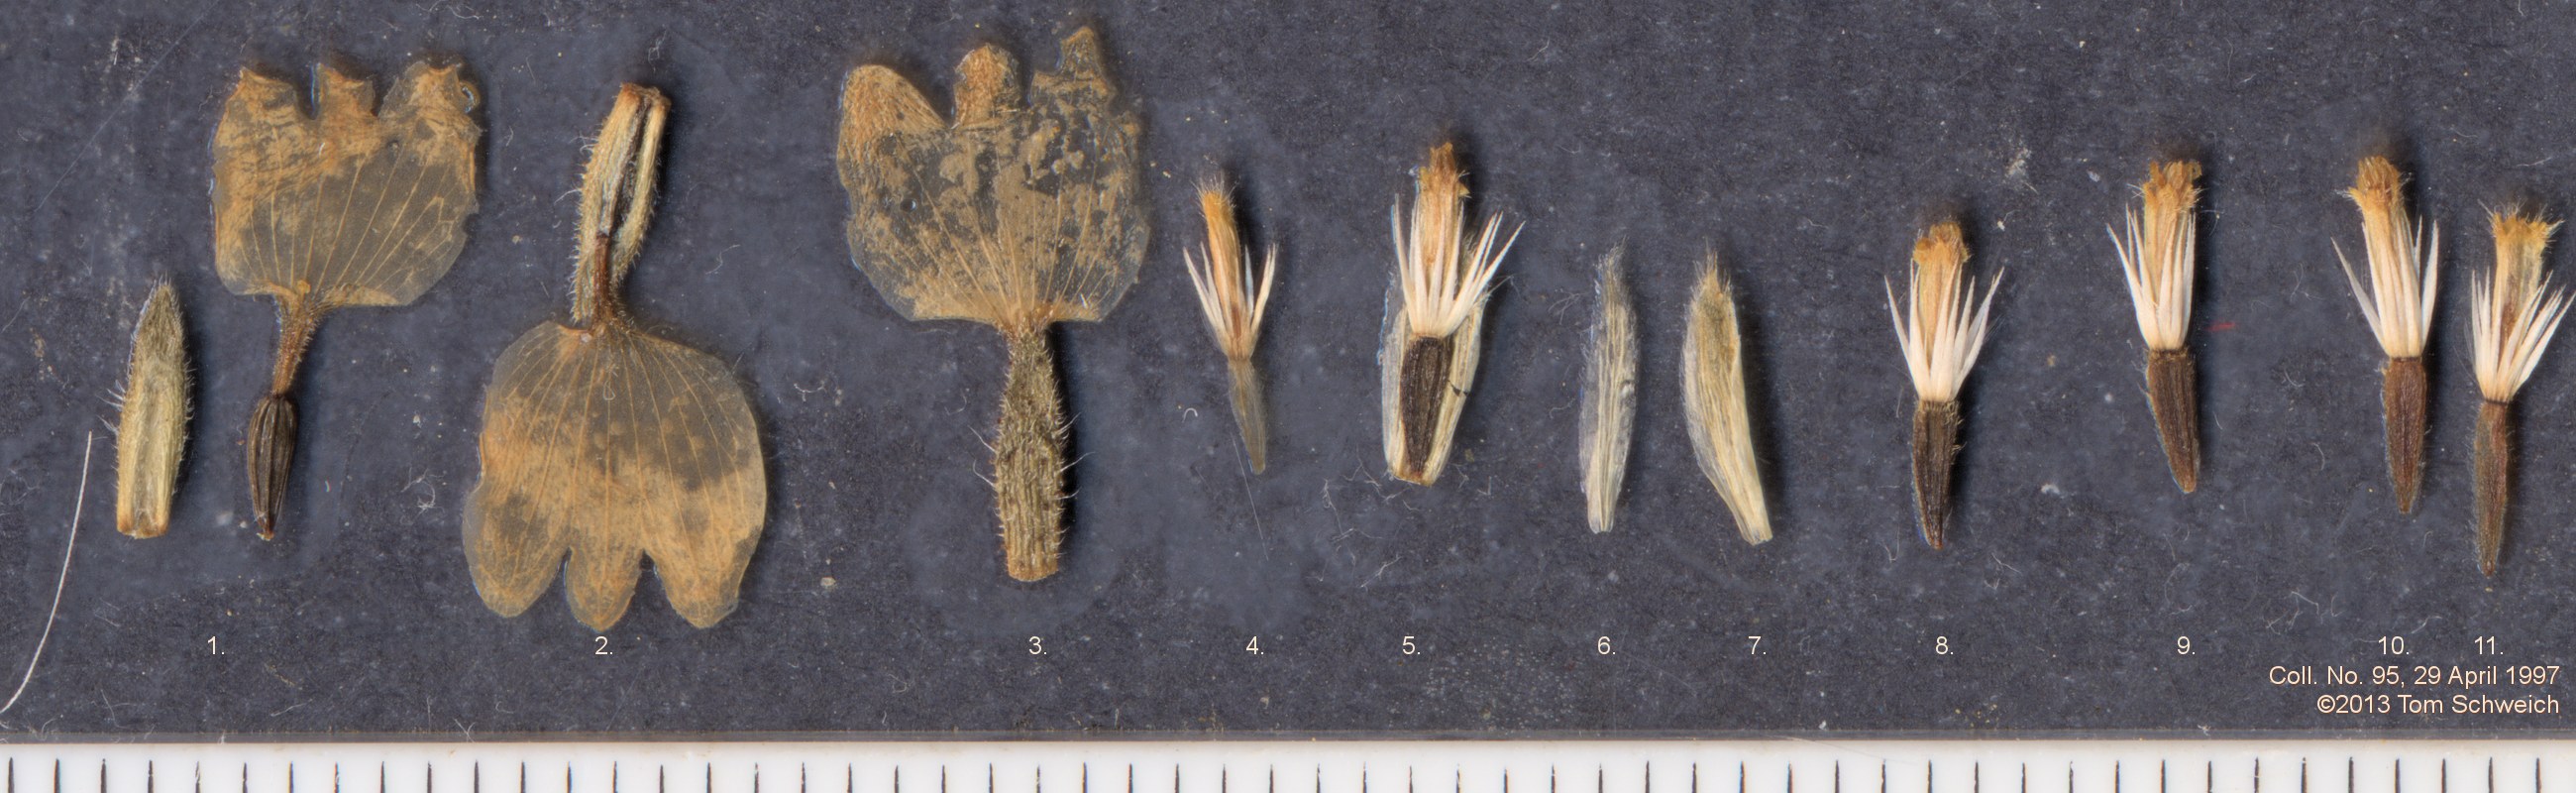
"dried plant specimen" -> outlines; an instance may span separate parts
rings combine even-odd
[[[2197,489],[2199,470],[2196,364],[2187,345],[2195,274],[2197,180],[2202,171],[2198,162],[2185,161],[2151,163],[2149,180],[2138,187],[2144,211],[2126,210],[2126,238],[2117,230],[2109,231],[2121,264],[2142,336],[2148,347],[2147,379],[2149,403],[2175,483],[2187,494]]]
[[[486,605],[505,617],[523,613],[562,570],[573,613],[585,625],[604,632],[625,613],[647,554],[673,608],[692,625],[708,628],[735,609],[742,577],[764,526],[766,483],[756,421],[745,393],[722,361],[638,329],[618,294],[648,227],[667,102],[654,88],[623,86],[592,150],[581,188],[571,320],[534,327],[502,352],[485,398],[480,479],[466,503],[462,537],[476,586]]]
[[[1962,418],[1958,403],[1961,389],[1982,348],[1988,326],[1989,310],[2001,276],[1981,300],[1975,296],[1975,280],[1966,274],[1967,248],[1958,222],[1946,221],[1927,229],[1914,244],[1908,297],[1901,315],[1890,284],[1889,306],[1918,398],[1912,426],[1913,481],[1923,537],[1936,550],[1945,546],[1953,469],[1959,448],[1958,435]]]
[[[2481,572],[2493,576],[2500,561],[2511,491],[2513,401],[2519,389],[2530,377],[2568,309],[2567,293],[2551,287],[2542,271],[2543,250],[2558,224],[2518,210],[2489,215],[2496,248],[2496,263],[2493,275],[2472,284],[2472,337],[2475,375],[2482,399],[2474,445],[2474,511],[2477,524],[2476,545]]]
[[[1682,359],[1683,397],[1692,444],[1701,469],[1734,516],[1740,536],[1750,544],[1762,544],[1773,537],[1752,436],[1750,400],[1744,371],[1743,350],[1733,292],[1720,273],[1719,263],[1712,255],[1701,272],[1690,306]]]
[[[1638,364],[1637,332],[1632,300],[1622,268],[1623,249],[1615,248],[1598,263],[1597,288],[1600,309],[1590,333],[1578,429],[1580,447],[1579,464],[1586,501],[1588,526],[1595,534],[1611,530],[1630,455]]]
[[[992,472],[1008,573],[1023,582],[1043,579],[1057,571],[1062,543],[1067,429],[1048,329],[1056,322],[1098,320],[1115,306],[1135,279],[1147,239],[1138,155],[1141,119],[1123,103],[1107,72],[1099,36],[1086,27],[1062,40],[1057,70],[1034,73],[1024,99],[1016,62],[1002,48],[988,44],[961,61],[952,120],[941,117],[919,89],[888,67],[872,65],[855,69],[845,87],[838,163],[854,211],[847,230],[856,260],[884,299],[909,320],[962,319],[990,324],[1002,334],[1010,350]]]
[[[1519,234],[1517,225],[1509,238],[1499,238],[1500,216],[1492,216],[1468,247],[1465,202],[1468,194],[1453,144],[1443,143],[1430,150],[1428,164],[1418,172],[1416,192],[1409,225],[1400,206],[1391,209],[1392,236],[1397,252],[1396,283],[1381,354],[1383,442],[1390,471],[1399,479],[1427,486],[1436,481],[1446,462],[1459,416],[1472,385],[1479,350],[1482,315],[1497,268]]]
[[[2421,483],[2429,394],[2424,354],[2434,311],[2439,259],[2438,229],[2424,230],[2410,217],[2402,194],[2403,176],[2384,156],[2361,160],[2354,186],[2346,192],[2361,214],[2369,282],[2366,290],[2338,243],[2336,252],[2366,319],[2387,359],[2383,371],[2383,406],[2388,468],[2399,511],[2410,513]]]
[[[182,460],[190,414],[182,316],[174,288],[165,281],[150,294],[136,323],[127,383],[121,402],[117,439],[118,493],[116,512],[118,530],[133,538],[161,537],[168,529],[179,466]]]
[[[285,81],[246,68],[224,110],[214,144],[213,213],[217,268],[227,288],[239,295],[269,295],[279,306],[280,334],[269,392],[254,409],[245,442],[250,494],[260,537],[273,538],[290,471],[298,420],[290,396],[304,353],[326,314],[347,306],[409,305],[447,272],[464,243],[463,221],[476,210],[476,147],[482,131],[468,114],[477,102],[476,89],[452,66],[412,65],[379,108],[372,82],[328,67],[316,69],[312,114],[304,113],[297,90]]]
[[[1253,472],[1261,472],[1266,466],[1267,412],[1258,372],[1252,360],[1276,271],[1278,249],[1273,245],[1256,273],[1236,228],[1235,211],[1221,181],[1211,180],[1201,185],[1198,195],[1207,230],[1207,245],[1201,256],[1184,251],[1185,263],[1201,308],[1221,353],[1225,356],[1232,385],[1232,407]]]

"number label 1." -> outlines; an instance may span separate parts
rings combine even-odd
[[[218,648],[217,637],[211,636],[206,640],[209,650],[209,655],[220,655],[222,654]]]

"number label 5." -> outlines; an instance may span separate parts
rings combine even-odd
[[[1408,635],[1402,637],[1401,646],[1401,653],[1408,656],[1418,654],[1418,648],[1414,641],[1416,637]]]

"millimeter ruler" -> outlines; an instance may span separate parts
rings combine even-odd
[[[2119,793],[2262,793],[2266,791],[2576,793],[2576,741],[2180,740],[1879,741],[1875,740],[1436,740],[1068,740],[1041,741],[801,742],[620,742],[76,744],[37,743],[0,746],[9,791],[370,791],[511,793],[820,791],[1222,793],[1230,792],[1515,791],[1582,793],[1621,791],[1781,791],[1919,793]]]

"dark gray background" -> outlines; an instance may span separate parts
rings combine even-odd
[[[0,10],[0,365],[0,661],[13,673],[51,594],[86,434],[99,432],[83,538],[52,647],[8,727],[72,733],[879,730],[1864,730],[2560,727],[2557,718],[2321,717],[2306,690],[2265,684],[2266,667],[2380,662],[2373,639],[2407,635],[2421,660],[2469,661],[2472,636],[2497,635],[2511,663],[2567,661],[2576,352],[2552,355],[2525,393],[2522,497],[2502,573],[2480,577],[2469,544],[2466,272],[2489,257],[2482,208],[2520,196],[2576,211],[2570,10],[2543,3],[2336,3],[2331,14],[2167,0],[2099,14],[2056,3],[1936,3],[1896,10],[1800,3],[1286,4],[331,2],[11,2]],[[1060,332],[1080,458],[1066,570],[1036,586],[1003,578],[982,471],[1004,348],[981,326],[900,321],[851,265],[832,156],[842,76],[861,62],[898,63],[944,100],[954,60],[987,39],[1046,66],[1062,32],[1096,21],[1147,121],[1155,239],[1140,282],[1105,323]],[[602,656],[554,593],[517,620],[491,615],[473,594],[457,533],[490,362],[514,336],[564,311],[576,169],[619,80],[651,82],[675,100],[658,220],[627,292],[648,323],[733,363],[756,399],[770,461],[772,511],[737,613],[710,631],[687,628],[648,580]],[[241,64],[296,69],[334,52],[387,76],[420,53],[462,56],[486,88],[485,190],[456,269],[414,307],[335,315],[303,373],[303,446],[279,541],[249,533],[238,438],[275,339],[271,305],[225,294],[210,268],[207,141]],[[1426,490],[1384,476],[1376,424],[1376,336],[1390,263],[1385,214],[1429,143],[1463,139],[1480,207],[1529,223],[1490,310],[1485,360],[1445,479]],[[2394,513],[2381,456],[2376,352],[2329,246],[2359,236],[2343,188],[2357,156],[2386,147],[2408,160],[2422,207],[2447,230],[2430,464],[2419,515]],[[1970,221],[1978,271],[2008,270],[1987,355],[1972,378],[1953,547],[1935,554],[1917,539],[1906,472],[1908,386],[1881,300],[1921,221],[1955,209]],[[2184,146],[2206,155],[2205,274],[2197,319],[2208,456],[2200,494],[2172,488],[2141,395],[2142,350],[2104,233],[2154,153]],[[1745,547],[1689,456],[1674,372],[1687,284],[1708,249],[1728,259],[1745,298],[1778,540]],[[1271,471],[1249,476],[1179,252],[1200,238],[1187,187],[1220,166],[1236,177],[1257,239],[1286,249],[1262,356],[1276,404]],[[140,297],[165,277],[186,297],[200,412],[171,536],[143,543],[111,533],[113,402]],[[1634,464],[1617,532],[1587,535],[1576,485],[1573,406],[1592,261],[1621,240],[1631,251],[1647,351]]]

